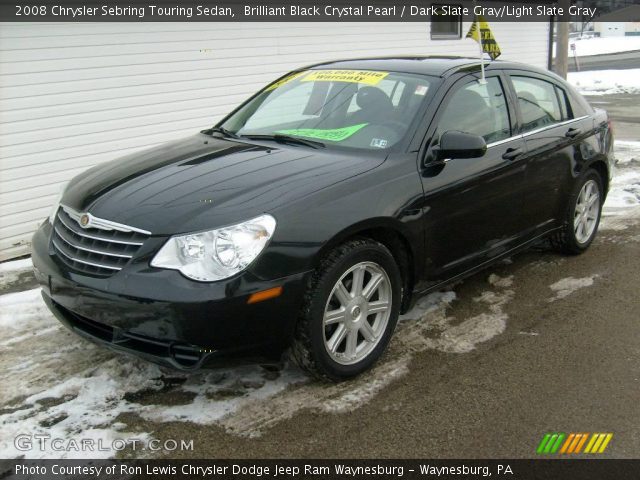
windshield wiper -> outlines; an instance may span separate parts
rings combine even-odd
[[[213,133],[215,132],[223,134],[224,136],[237,139],[237,138],[241,138],[238,135],[223,127],[218,126],[210,128],[210,132]]]
[[[242,138],[247,138],[253,140],[271,140],[282,143],[289,143],[302,145],[310,147],[315,149],[322,148],[326,147],[324,143],[320,142],[297,137],[282,134],[264,135],[257,134],[255,135],[243,135]]]

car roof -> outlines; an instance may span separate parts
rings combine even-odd
[[[392,57],[381,57],[361,58],[338,60],[310,65],[306,69],[345,69],[387,71],[429,75],[441,77],[445,77],[460,71],[474,71],[480,69],[480,60],[476,57],[444,56],[394,56]],[[515,62],[497,60],[493,61],[485,60],[485,69],[489,70],[502,69],[513,69],[524,70],[549,75],[551,72],[533,66]]]

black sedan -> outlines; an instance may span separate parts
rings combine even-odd
[[[320,377],[337,380],[357,375],[375,363],[389,343],[400,313],[409,310],[413,300],[547,237],[562,251],[574,255],[586,250],[595,237],[611,173],[612,132],[606,113],[592,108],[568,83],[548,72],[517,63],[490,62],[482,79],[478,60],[450,57],[349,59],[311,66],[288,74],[261,90],[215,126],[190,137],[94,167],[73,179],[33,239],[33,260],[46,303],[63,324],[95,342],[177,368],[193,369],[235,357],[252,361],[279,358],[286,349],[304,369]]]

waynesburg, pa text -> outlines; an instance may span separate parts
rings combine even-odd
[[[327,476],[336,475],[347,477],[365,476],[402,477],[410,473],[418,473],[423,476],[467,475],[485,477],[491,476],[494,472],[498,475],[513,475],[513,469],[507,464],[497,464],[494,471],[488,466],[472,466],[463,464],[446,466],[439,465],[421,464],[414,469],[391,465],[380,465],[352,466],[337,463],[331,466],[306,464],[298,466],[284,465],[216,465],[198,466],[187,463],[179,465],[132,465],[123,463],[115,465],[68,465],[54,464],[50,467],[40,466],[15,465],[15,475],[44,475],[57,476],[82,475],[102,478],[101,475],[183,475],[192,478],[202,478],[216,476],[224,478],[230,475],[259,477],[263,476],[297,478],[301,475]]]

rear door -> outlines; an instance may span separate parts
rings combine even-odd
[[[476,75],[467,75],[453,85],[442,102],[428,131],[421,172],[425,195],[424,200],[427,263],[426,268],[429,283],[437,283],[467,270],[506,251],[517,243],[523,227],[521,216],[525,175],[525,142],[518,136],[514,136],[514,117],[504,84],[505,80],[499,72],[492,72],[484,85]],[[489,148],[483,157],[469,159],[452,159],[444,163],[436,159],[433,153],[441,135],[450,129],[483,136]]]
[[[560,84],[545,76],[522,71],[510,71],[509,76],[516,97],[519,132],[523,136],[528,151],[527,162],[527,173],[523,215],[530,227],[527,233],[528,237],[534,237],[552,228],[563,214],[564,207],[573,183],[573,170],[582,157],[579,145],[592,129],[592,119],[588,116],[575,117],[565,91]]]

